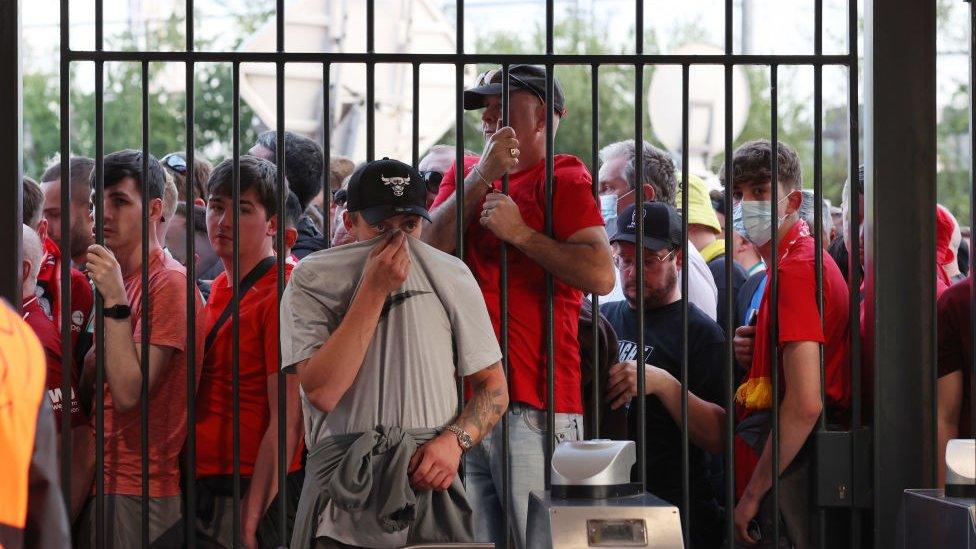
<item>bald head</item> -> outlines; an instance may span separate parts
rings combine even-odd
[[[36,287],[38,274],[44,257],[44,251],[39,237],[36,231],[27,225],[22,225],[22,297],[26,298],[34,295]]]

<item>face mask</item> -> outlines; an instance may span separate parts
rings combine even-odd
[[[618,197],[614,194],[599,195],[601,213],[606,224],[610,224],[617,216],[617,209]]]
[[[733,224],[736,231],[757,246],[763,246],[772,239],[771,215],[771,203],[767,201],[741,201],[735,207],[733,215]],[[777,230],[787,216],[777,217]],[[788,196],[778,201],[779,205],[788,198]]]

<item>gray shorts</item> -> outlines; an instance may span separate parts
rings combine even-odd
[[[105,549],[126,549],[143,546],[141,496],[117,495],[105,495]],[[151,548],[180,548],[184,542],[181,495],[171,497],[149,498],[149,540]],[[83,548],[96,548],[96,512],[95,497],[90,497],[79,519],[79,533],[76,545]]]

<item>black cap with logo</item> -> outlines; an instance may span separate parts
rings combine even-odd
[[[394,216],[404,214],[414,214],[430,220],[426,206],[427,192],[425,181],[418,171],[405,163],[385,158],[367,163],[361,166],[352,174],[348,183],[346,205],[348,211],[360,213],[368,224],[375,224]]]
[[[647,249],[654,251],[676,247],[682,245],[682,217],[676,209],[668,204],[660,202],[645,202],[643,206],[644,219],[643,230],[644,237],[643,246]],[[616,231],[610,238],[610,242],[624,241],[636,244],[637,240],[636,204],[626,208],[616,219]]]
[[[499,95],[503,92],[503,73],[501,68],[482,73],[475,87],[464,91],[463,97],[464,109],[469,110],[484,108],[486,104],[486,96]],[[510,89],[520,89],[532,92],[544,102],[546,97],[546,68],[535,65],[512,65],[509,69],[509,77]],[[565,115],[564,94],[558,79],[553,76],[553,95],[552,108],[561,116]]]

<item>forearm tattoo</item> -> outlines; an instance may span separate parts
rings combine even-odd
[[[479,441],[492,429],[506,409],[504,403],[506,392],[504,386],[491,386],[488,380],[483,380],[474,388],[472,397],[467,403],[461,413],[458,422],[463,428]]]

